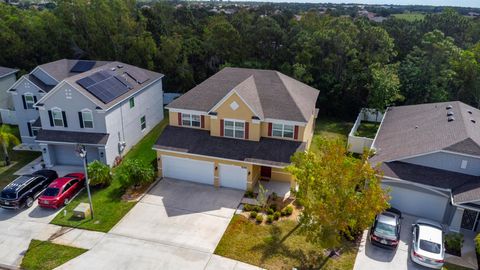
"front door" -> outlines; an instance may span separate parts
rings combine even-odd
[[[261,178],[264,179],[271,179],[272,168],[271,167],[261,166]]]
[[[476,226],[475,227],[478,217],[478,212],[473,210],[467,209],[465,209],[462,217],[461,228],[468,230],[474,230]]]

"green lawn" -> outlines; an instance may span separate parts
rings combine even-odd
[[[88,202],[87,192],[83,191],[80,195],[67,206],[64,208],[68,211],[65,217],[62,210],[50,223],[58,225],[85,229],[104,232],[108,232],[137,202],[127,202],[121,199],[125,191],[121,186],[119,182],[113,181],[110,186],[105,188],[92,190],[92,198],[94,209],[94,219],[79,220],[73,217],[73,209],[81,202]],[[125,159],[137,158],[150,162],[155,162],[155,153],[151,148],[153,144],[168,123],[168,118],[166,118],[159,124],[136,145],[125,157]]]
[[[473,270],[470,268],[468,268],[452,264],[448,263],[445,263],[443,268],[441,269],[444,270]]]
[[[351,242],[345,242],[341,256],[337,258],[327,259],[323,251],[317,247],[306,241],[305,237],[295,232],[281,243],[282,238],[295,227],[296,222],[288,220],[276,222],[272,225],[258,225],[248,220],[243,215],[235,215],[231,221],[227,229],[215,251],[216,254],[269,269],[291,269],[294,267],[301,269],[321,269],[325,270],[342,269],[352,269],[357,252],[357,248],[355,244]]]
[[[21,266],[22,269],[31,270],[46,270],[53,269],[78,256],[82,254],[88,250],[56,244],[46,241],[32,240],[26,253],[22,261]]]
[[[370,138],[374,139],[377,131],[380,125],[380,123],[374,122],[361,121],[360,125],[355,133],[355,136]]]
[[[421,13],[402,13],[398,14],[391,14],[396,18],[401,19],[409,21],[414,21],[423,20],[425,17],[425,15]]]
[[[339,139],[347,141],[348,134],[353,126],[353,122],[332,118],[318,118],[316,124],[315,128],[314,137],[321,137],[331,139]]]
[[[21,151],[16,151],[12,150],[13,146],[11,146],[9,150],[10,159],[13,164],[9,167],[0,167],[0,189],[1,189],[14,180],[17,176],[13,175],[13,173],[20,169],[27,164],[35,159],[41,155],[41,152]],[[19,131],[17,126],[10,126],[11,130],[16,137],[20,139]],[[3,147],[0,150],[0,160],[3,166],[5,158],[3,151]]]

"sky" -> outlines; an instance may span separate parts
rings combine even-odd
[[[480,8],[480,0],[329,0],[325,1],[313,0],[263,0],[270,2],[299,2],[322,3],[345,3],[368,4],[378,4],[380,5],[385,4],[408,5],[420,5],[443,6],[450,6],[473,7]]]

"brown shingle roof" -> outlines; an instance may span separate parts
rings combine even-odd
[[[480,111],[461,102],[456,101],[450,102],[436,103],[417,105],[393,107],[389,108],[386,113],[373,146],[377,154],[371,158],[371,163],[399,160],[412,156],[419,155],[441,150],[445,150],[474,155],[480,155]],[[447,121],[447,112],[453,112],[454,121]],[[449,105],[453,108],[447,111]]]
[[[303,122],[307,122],[311,115],[315,113],[315,106],[319,91],[305,84],[274,70],[267,70],[236,68],[226,67],[189,91],[168,105],[169,108],[196,110],[205,112],[209,111],[224,97],[233,89],[248,103],[259,117]]]
[[[95,145],[105,145],[108,140],[109,134],[105,133],[76,132],[72,131],[66,131],[52,130],[40,129],[37,135],[35,140],[38,142],[56,142],[69,143],[73,144],[75,143]]]

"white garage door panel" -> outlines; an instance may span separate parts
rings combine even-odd
[[[183,180],[205,184],[213,185],[214,181],[214,162],[201,161],[192,159],[185,158],[181,158],[170,156],[162,155],[162,160],[163,176],[170,178]]]
[[[219,172],[220,186],[224,187],[228,187],[237,189],[246,190],[247,188],[247,178],[248,170],[240,166],[236,166],[224,164],[219,164]]]
[[[436,195],[417,191],[409,189],[386,185],[382,185],[385,187],[390,187],[390,196],[392,197],[390,203],[392,207],[396,208],[405,213],[438,221],[442,221],[448,201],[448,198],[440,195]]]
[[[75,150],[75,146],[71,145],[54,145],[53,147],[54,163],[57,165],[83,165],[83,160],[76,154]],[[87,162],[91,162],[98,159],[98,149],[94,147],[87,147]]]

